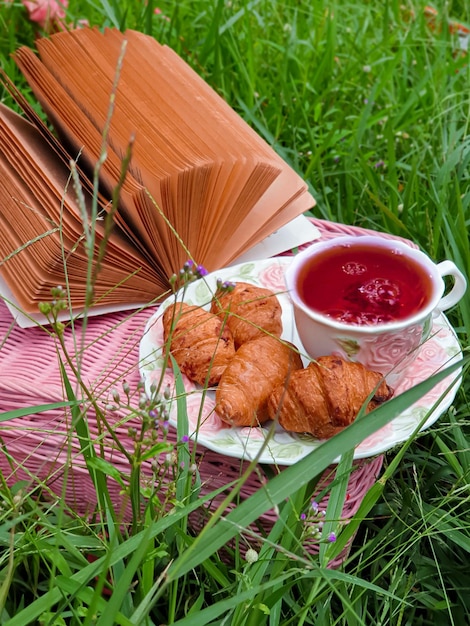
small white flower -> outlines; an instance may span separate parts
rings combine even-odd
[[[177,455],[174,451],[170,453],[167,453],[165,456],[165,464],[168,465],[175,465],[177,461]]]
[[[246,552],[245,556],[245,560],[250,564],[254,563],[258,560],[259,556],[257,551],[252,548],[249,548]]]

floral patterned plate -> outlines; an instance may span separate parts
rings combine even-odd
[[[212,390],[203,390],[183,376],[187,393],[186,402],[191,438],[204,446],[227,456],[248,459],[254,458],[268,438],[268,442],[259,459],[259,463],[293,464],[319,446],[321,441],[309,436],[287,432],[277,424],[272,432],[272,422],[256,428],[230,427],[223,423],[214,411],[216,393]],[[208,308],[218,280],[227,281],[244,281],[268,288],[276,292],[282,308],[283,338],[303,349],[296,331],[290,299],[285,291],[284,272],[290,261],[290,257],[278,257],[244,264],[222,269],[185,286],[184,302]],[[451,404],[459,384],[449,385],[458,379],[460,372],[456,371],[398,417],[361,443],[355,450],[355,458],[365,458],[379,454],[406,440],[427,416],[423,429],[430,427]],[[395,390],[395,396],[426,379],[461,356],[461,348],[453,330],[442,313],[435,319],[431,337],[423,345],[405,380]],[[174,301],[175,296],[170,296],[148,321],[140,345],[140,371],[148,395],[152,385],[169,385],[174,391],[174,378],[171,370],[162,373],[163,361],[162,353],[163,333],[161,318],[163,310]],[[170,411],[170,423],[176,427],[176,401],[172,401]],[[445,398],[440,396],[449,388]]]

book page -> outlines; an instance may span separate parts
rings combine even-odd
[[[180,269],[188,257],[212,271],[243,258],[266,258],[311,240],[317,235],[309,228],[292,228],[299,218],[316,204],[304,180],[172,49],[141,33],[111,29],[86,28],[56,33],[37,41],[37,53],[23,46],[13,56],[57,134],[46,150],[47,132],[25,101],[24,108],[38,128],[37,135],[21,122],[12,122],[11,116],[4,114],[4,171],[10,181],[4,205],[20,215],[17,226],[5,216],[5,235],[16,245],[28,244],[4,276],[14,292],[12,268],[25,274],[24,287],[16,287],[24,305],[29,291],[31,311],[51,285],[56,272],[67,270],[77,305],[90,275],[85,247],[88,216],[78,209],[76,199],[63,191],[67,176],[67,154],[77,163],[87,199],[92,191],[95,172],[99,170],[99,209],[104,219],[111,209],[115,227],[109,241],[99,220],[96,225],[93,254],[100,257],[99,245],[107,244],[95,289],[98,301],[121,307],[152,299],[167,288],[169,277]],[[54,230],[48,246],[29,243],[47,222],[60,227],[60,237]],[[40,218],[28,221],[11,198],[16,193],[23,206],[30,205]],[[118,206],[111,207],[112,193],[119,186]],[[36,264],[36,271],[26,275],[27,262]],[[129,152],[130,158],[124,177],[123,164]],[[32,282],[42,283],[34,289]]]
[[[127,43],[120,72],[113,119],[110,130],[110,142],[116,154],[124,153],[129,136],[135,132],[131,171],[148,192],[170,224],[166,226],[157,214],[151,219],[153,207],[141,202],[137,204],[147,212],[141,216],[126,215],[124,219],[143,225],[141,239],[149,250],[168,252],[169,244],[171,257],[156,259],[161,264],[170,266],[173,272],[187,252],[209,267],[222,264],[248,248],[297,214],[312,207],[314,202],[302,180],[182,59],[166,46],[162,46],[153,38],[131,31],[121,34],[110,28],[103,33],[94,29],[84,29],[71,35],[60,33],[38,43],[41,61],[62,87],[75,106],[86,111],[96,130],[104,127],[116,65],[123,44]],[[217,183],[221,186],[217,197],[222,202],[209,204],[208,198],[214,199],[216,193],[209,185],[206,197],[201,196],[201,186],[196,184],[179,187],[173,181],[170,194],[167,187],[163,197],[158,184],[159,177],[163,176],[162,165],[166,174],[176,181],[182,172],[193,171],[195,179],[209,167],[218,172]],[[220,162],[240,163],[249,155],[244,176],[237,189],[230,187],[230,193],[224,193]],[[273,179],[255,177],[256,168],[265,168],[266,174],[276,163],[279,169],[276,193],[267,193]],[[227,242],[226,259],[220,258],[220,248],[213,259],[214,241]],[[99,87],[90,90],[89,75],[94,77]],[[80,134],[80,140],[86,143],[89,130]],[[265,191],[266,199],[253,208]],[[305,196],[305,202],[299,205],[298,194]],[[187,227],[191,220],[197,227]],[[266,189],[259,187],[263,179]],[[278,213],[286,210],[283,219]]]

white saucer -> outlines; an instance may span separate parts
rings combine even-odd
[[[202,389],[185,378],[186,402],[191,438],[200,444],[223,455],[244,459],[253,459],[269,435],[269,442],[259,459],[260,463],[291,465],[308,454],[320,445],[321,441],[312,437],[288,432],[276,425],[273,433],[269,422],[262,427],[248,428],[230,427],[223,423],[214,411],[215,391]],[[294,325],[291,301],[285,290],[284,271],[291,261],[291,257],[279,257],[246,263],[220,270],[188,285],[185,290],[184,302],[208,308],[218,279],[225,281],[244,281],[268,288],[276,293],[282,308],[283,338],[302,348]],[[457,380],[461,374],[459,369],[437,385],[427,394],[384,427],[362,442],[355,450],[355,459],[371,457],[384,452],[407,439],[427,416],[422,429],[429,428],[452,403],[458,388]],[[395,390],[395,396],[429,377],[462,356],[461,348],[454,331],[442,313],[434,322],[431,338],[424,343],[406,378]],[[174,387],[174,377],[171,370],[162,372],[163,359],[162,355],[163,333],[161,318],[163,310],[176,299],[171,295],[148,321],[140,345],[140,371],[148,395],[152,384]],[[177,423],[176,400],[170,410],[170,422],[174,427]]]

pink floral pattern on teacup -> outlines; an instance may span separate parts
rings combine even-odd
[[[417,350],[422,340],[423,330],[423,325],[419,324],[406,329],[400,334],[393,332],[362,339],[358,347],[358,351],[353,360],[359,361],[369,369],[386,375],[388,381],[392,386],[396,386],[406,373],[407,369],[415,359],[417,355]]]

